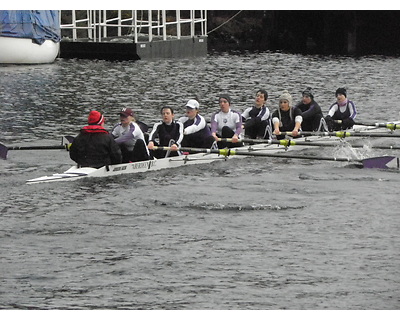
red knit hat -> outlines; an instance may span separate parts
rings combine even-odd
[[[90,112],[88,118],[88,124],[91,125],[99,125],[103,123],[104,121],[104,116],[99,112],[94,110]]]

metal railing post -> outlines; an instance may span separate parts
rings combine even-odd
[[[97,35],[96,20],[96,10],[93,10],[92,13],[93,21],[92,25],[93,29],[93,34],[94,34],[93,38],[94,42],[97,42]]]
[[[166,12],[164,9],[162,12],[163,31],[163,40],[165,41],[167,38],[167,25],[166,16]]]
[[[107,36],[107,16],[106,12],[108,11],[104,10],[103,11],[103,23],[102,21],[103,27],[103,38],[106,38]]]
[[[134,14],[134,27],[133,25],[134,31],[134,42],[137,43],[138,43],[138,39],[137,26],[137,12],[135,9]]]
[[[76,15],[75,10],[72,10],[72,18],[73,34],[73,41],[76,41],[77,39],[76,23]]]
[[[118,35],[120,38],[122,34],[121,31],[121,27],[122,21],[121,23],[122,18],[121,14],[121,10],[118,10],[118,26],[119,24],[118,29]]]
[[[88,29],[87,30],[87,35],[89,39],[93,39],[93,35],[92,22],[92,12],[91,10],[87,10],[86,13],[87,21],[86,25]]]
[[[177,28],[177,38],[178,40],[181,39],[181,25],[180,10],[176,10],[176,14]]]
[[[195,30],[194,17],[194,10],[190,10],[190,21],[191,19],[190,26],[191,24],[190,31],[191,29],[190,35],[192,39],[194,36],[195,31],[194,28]]]
[[[152,23],[152,11],[150,10],[148,10],[148,18],[149,34],[149,42],[151,42],[153,37],[152,30],[153,32]]]

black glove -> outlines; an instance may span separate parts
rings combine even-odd
[[[334,121],[331,116],[328,115],[324,118],[326,123],[328,127],[328,131],[332,132],[334,127]]]
[[[355,123],[353,119],[352,118],[348,118],[343,120],[342,121],[341,128],[342,130],[349,129],[353,127]]]

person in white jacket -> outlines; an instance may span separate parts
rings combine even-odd
[[[186,115],[180,118],[179,120],[184,126],[184,132],[183,130],[184,137],[181,144],[182,147],[205,148],[211,148],[214,142],[214,138],[212,137],[210,128],[207,124],[206,120],[199,113],[199,104],[197,100],[191,99],[185,104],[186,110]]]
[[[113,128],[111,133],[114,138],[116,143],[120,146],[122,154],[122,162],[125,163],[131,162],[144,161],[150,159],[150,154],[145,141],[145,136],[138,123],[134,122],[135,118],[133,110],[129,108],[124,108],[119,112],[120,118],[120,122],[116,124]]]
[[[218,148],[222,148],[229,147],[227,148],[237,147],[243,144],[237,140],[241,137],[242,129],[242,117],[240,113],[236,111],[231,109],[231,97],[227,94],[221,94],[219,97],[219,102],[220,110],[213,113],[211,117],[211,131],[212,135],[217,142]],[[220,139],[218,138],[231,138],[232,142],[217,141]]]

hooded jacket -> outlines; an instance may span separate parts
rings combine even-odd
[[[78,135],[74,140],[70,148],[70,158],[76,162],[80,167],[90,167],[99,168],[106,165],[114,164],[118,164],[122,162],[121,151],[119,146],[114,140],[113,136],[103,127],[99,125],[90,125],[83,127]]]

